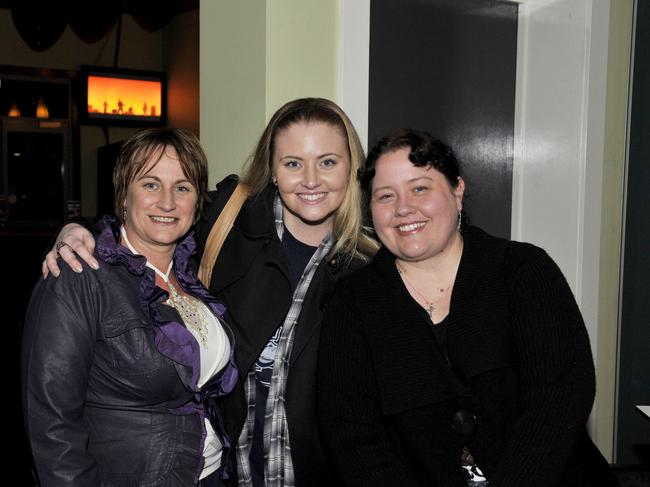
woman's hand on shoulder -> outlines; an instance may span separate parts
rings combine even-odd
[[[65,225],[58,234],[54,247],[47,253],[42,265],[42,274],[45,279],[51,271],[53,277],[58,277],[61,272],[57,263],[57,257],[60,256],[66,264],[72,268],[75,272],[82,273],[82,267],[79,258],[86,262],[92,269],[98,269],[99,266],[97,260],[92,256],[95,245],[95,240],[92,234],[87,229],[80,225],[75,223],[71,223]]]

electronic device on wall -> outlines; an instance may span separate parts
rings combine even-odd
[[[166,89],[166,77],[164,73],[160,72],[89,66],[82,66],[80,70],[80,124],[92,125],[144,127],[162,126],[166,124],[167,112]]]

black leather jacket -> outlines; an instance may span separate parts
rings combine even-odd
[[[204,419],[206,410],[215,411],[211,404],[234,387],[237,375],[232,350],[229,364],[200,391],[197,387],[200,363],[198,342],[182,323],[177,311],[163,304],[167,294],[155,285],[154,271],[145,267],[145,260],[119,245],[119,228],[108,219],[98,240],[95,254],[101,264],[98,271],[87,269],[78,275],[64,265],[59,279],[49,277],[36,285],[28,310],[22,350],[23,397],[27,431],[41,485],[136,485],[159,486],[195,485],[203,465]],[[183,289],[207,303],[217,315],[222,315],[224,309],[198,282],[187,261],[194,248],[194,240],[190,235],[177,245],[175,253],[175,273]],[[216,432],[220,434],[220,418],[210,417]]]

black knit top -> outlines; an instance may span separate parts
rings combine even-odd
[[[453,290],[447,324],[447,359],[427,320],[402,283],[390,253],[382,248],[371,264],[353,273],[341,286],[327,309],[321,333],[319,361],[319,407],[321,434],[324,444],[349,485],[466,486],[460,466],[462,446],[467,446],[492,486],[531,487],[616,485],[604,461],[583,428],[590,412],[595,392],[594,370],[588,335],[569,286],[556,265],[541,248],[496,238],[470,226],[464,233],[464,249]],[[471,434],[462,434],[452,426],[452,417],[463,408],[477,416],[478,424]]]

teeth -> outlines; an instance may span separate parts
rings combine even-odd
[[[417,222],[419,223],[414,223],[406,225],[403,225],[398,227],[400,231],[405,232],[412,231],[419,228],[423,227],[426,223],[427,222]]]
[[[175,221],[175,218],[171,217],[152,216],[151,218],[155,221],[163,223],[171,223]]]
[[[322,198],[325,193],[318,193],[316,194],[300,194],[299,197],[306,200],[311,201],[315,201],[321,198]]]

